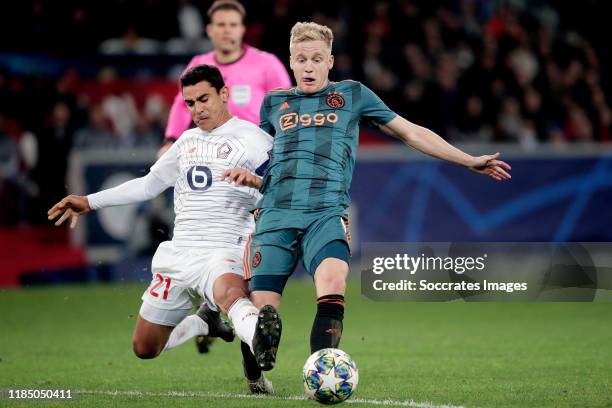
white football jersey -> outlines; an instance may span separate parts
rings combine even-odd
[[[196,128],[187,130],[151,168],[151,172],[169,186],[174,186],[174,210],[176,215],[173,240],[176,246],[215,248],[227,248],[231,246],[243,247],[249,234],[253,232],[254,222],[251,212],[261,195],[256,189],[236,186],[220,179],[224,170],[237,167],[246,169],[254,173],[261,173],[260,169],[268,161],[273,141],[271,136],[252,123],[234,117],[221,126],[209,132]]]

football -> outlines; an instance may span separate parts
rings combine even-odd
[[[303,384],[307,395],[311,398],[321,403],[330,405],[342,402],[349,398],[356,389],[358,382],[358,370],[356,365],[352,358],[346,353],[340,349],[326,348],[313,353],[307,360],[303,369]]]

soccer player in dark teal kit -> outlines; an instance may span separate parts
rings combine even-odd
[[[329,347],[338,348],[343,328],[344,296],[349,266],[348,224],[345,213],[350,201],[348,192],[352,177],[358,143],[359,122],[365,122],[401,140],[406,144],[426,154],[461,165],[469,169],[497,180],[509,179],[510,165],[498,159],[499,153],[474,157],[450,145],[434,132],[410,122],[393,112],[366,86],[354,81],[331,82],[327,77],[334,61],[331,53],[333,34],[329,28],[315,23],[298,23],[292,28],[290,44],[291,64],[297,84],[295,88],[273,91],[265,97],[261,111],[261,127],[275,137],[270,163],[265,176],[261,179],[243,169],[228,170],[225,175],[230,181],[259,188],[263,195],[256,213],[256,230],[247,246],[245,257],[245,274],[251,281],[251,300],[260,311],[253,339],[246,339],[262,369],[269,370],[274,366],[281,333],[281,321],[277,311],[286,281],[300,260],[314,280],[317,297],[317,313],[312,327],[310,344],[312,352]]]

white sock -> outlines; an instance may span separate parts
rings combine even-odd
[[[248,298],[244,297],[234,302],[228,312],[228,316],[232,322],[237,336],[250,347],[252,352],[252,342],[254,335],[258,317],[258,310]]]
[[[173,329],[165,346],[164,351],[175,347],[196,336],[203,335],[207,335],[209,332],[208,324],[205,322],[198,316],[194,314],[186,317]]]

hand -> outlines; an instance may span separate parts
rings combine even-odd
[[[232,168],[224,171],[221,177],[221,181],[225,180],[238,186],[245,186],[258,189],[261,185],[261,178],[253,174],[249,171],[245,169],[239,168]]]
[[[511,175],[507,172],[511,170],[511,166],[505,162],[497,159],[500,154],[499,152],[492,155],[486,155],[475,157],[471,163],[467,167],[471,170],[477,173],[489,176],[494,179],[499,181],[511,179]]]
[[[67,219],[71,217],[70,228],[75,228],[79,215],[92,211],[86,196],[69,195],[53,206],[48,212],[48,219],[52,220],[56,218],[61,214],[61,216],[55,223],[56,227],[60,225]]]

